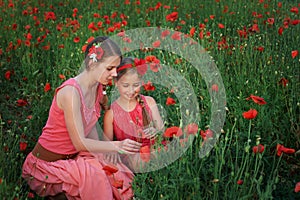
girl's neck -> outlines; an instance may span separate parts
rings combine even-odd
[[[126,111],[129,112],[133,110],[134,110],[134,107],[135,109],[137,103],[138,103],[136,99],[130,100],[124,99],[120,97],[117,99],[117,103]]]

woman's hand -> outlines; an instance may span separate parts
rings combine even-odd
[[[124,139],[126,140],[119,141],[118,150],[119,148],[118,153],[123,154],[133,154],[138,153],[142,144],[133,140],[129,139]]]
[[[119,154],[114,152],[115,153],[105,153],[104,156],[104,160],[107,162],[113,163],[114,164],[121,163],[121,160]]]

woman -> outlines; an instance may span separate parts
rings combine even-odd
[[[85,68],[79,75],[64,82],[61,86],[56,89],[54,98],[49,113],[49,117],[40,137],[32,152],[28,155],[23,165],[23,171],[22,176],[28,183],[31,189],[41,196],[53,196],[63,192],[68,199],[130,199],[132,195],[131,183],[133,176],[132,172],[123,165],[120,164],[115,168],[104,162],[102,153],[113,152],[119,152],[127,154],[131,154],[139,152],[141,144],[135,141],[128,139],[120,141],[99,141],[96,125],[100,115],[101,108],[100,103],[104,101],[105,97],[105,92],[103,89],[116,74],[116,67],[121,63],[121,52],[119,48],[113,41],[106,37],[97,37],[87,45],[85,52]]]

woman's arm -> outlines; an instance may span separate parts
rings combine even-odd
[[[140,144],[134,141],[130,140],[118,141],[110,142],[100,141],[84,137],[84,131],[82,117],[80,108],[81,106],[80,97],[78,91],[72,86],[67,86],[59,90],[57,94],[57,103],[60,108],[64,111],[64,115],[66,124],[69,134],[71,140],[76,150],[80,151],[103,152],[115,152],[122,151],[126,153],[139,152]]]
[[[110,110],[107,110],[104,115],[104,125],[103,129],[104,131],[103,135],[103,139],[107,141],[112,141],[113,139],[113,133],[114,135],[113,128],[113,112],[110,108]]]
[[[88,138],[96,140],[99,140],[99,135],[98,134],[97,127],[99,126],[98,122],[97,122],[91,131],[87,136]]]

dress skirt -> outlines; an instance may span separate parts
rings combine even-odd
[[[36,157],[30,153],[27,157],[23,165],[22,177],[26,180],[32,190],[42,197],[51,195],[55,195],[59,193],[64,192],[67,198],[71,200],[89,200],[98,199],[96,200],[131,199],[133,196],[131,185],[134,175],[124,164],[117,164],[118,171],[111,173],[103,170],[103,167],[107,165],[103,158],[103,154],[93,154],[86,152],[80,152],[76,158],[67,160],[60,160],[53,162],[47,162]]]

